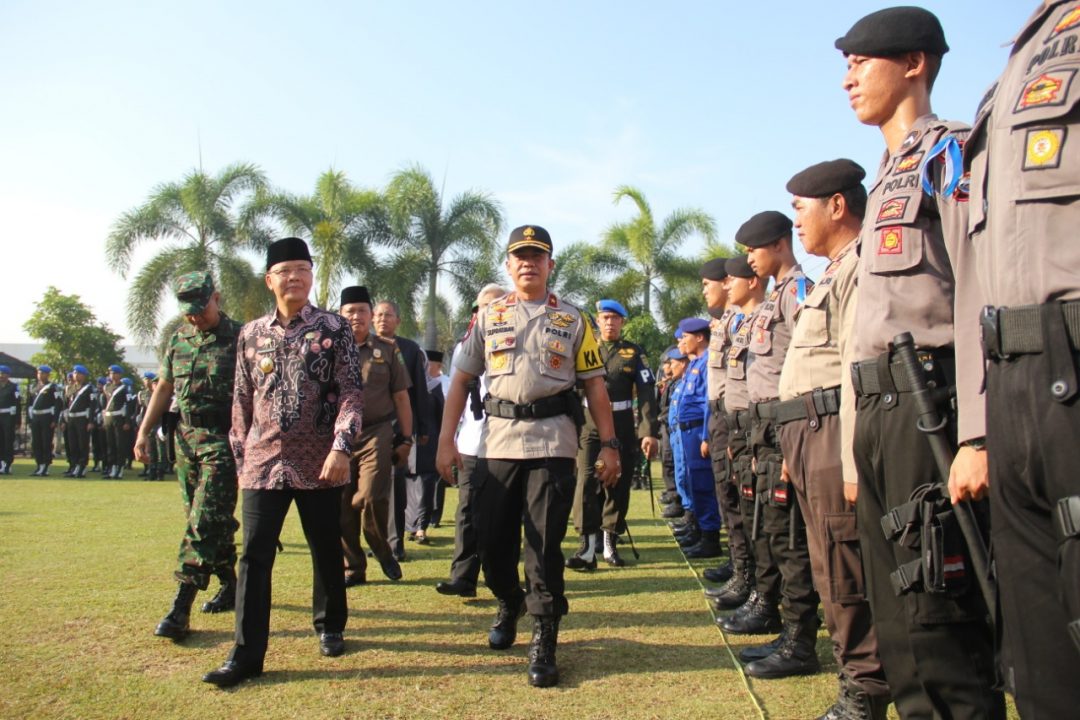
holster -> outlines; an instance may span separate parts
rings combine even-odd
[[[918,558],[902,565],[889,576],[897,596],[912,592],[924,592],[958,597],[967,593],[972,581],[971,560],[953,508],[943,486],[939,484],[924,484],[914,491],[909,502],[894,509],[881,518],[882,531],[887,539],[919,553]]]

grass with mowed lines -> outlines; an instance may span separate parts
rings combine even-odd
[[[641,560],[622,547],[629,566],[582,574],[566,571],[571,612],[562,622],[558,655],[562,681],[556,689],[529,688],[525,672],[531,621],[523,618],[516,646],[504,653],[489,650],[485,639],[496,605],[483,586],[474,601],[437,595],[433,583],[446,577],[452,552],[455,490],[448,491],[444,526],[431,531],[432,542],[424,547],[409,542],[402,582],[387,582],[373,563],[368,585],[350,589],[346,655],[330,659],[319,655],[311,624],[311,562],[295,511],[287,519],[275,571],[271,637],[264,676],[224,692],[201,683],[200,676],[222,662],[232,643],[234,614],[192,615],[193,635],[178,645],[152,634],[175,594],[172,571],[184,521],[176,482],[108,481],[29,477],[30,463],[17,461],[14,475],[0,478],[0,713],[3,718],[502,718],[805,718],[819,715],[835,697],[835,668],[824,634],[817,647],[826,671],[818,676],[775,681],[747,681],[731,655],[746,645],[771,639],[731,637],[728,647],[701,594],[700,572],[707,564],[687,565],[664,523],[651,517],[648,493],[633,492],[630,522]],[[572,553],[576,542],[572,529],[563,550]]]

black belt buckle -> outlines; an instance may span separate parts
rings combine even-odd
[[[985,358],[992,361],[1009,359],[1003,352],[1000,329],[1000,309],[989,305],[983,308],[980,314],[981,339]]]

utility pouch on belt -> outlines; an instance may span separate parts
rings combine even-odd
[[[882,530],[887,539],[920,553],[920,557],[902,565],[889,576],[897,596],[912,592],[921,592],[959,596],[967,592],[971,581],[971,563],[963,536],[959,528],[954,509],[940,484],[924,484],[914,491],[909,502],[892,510],[881,519]]]
[[[790,485],[782,479],[782,456],[769,456],[764,465],[764,477],[766,484],[763,489],[767,489],[768,493],[767,501],[771,507],[780,508],[788,508],[791,498]]]

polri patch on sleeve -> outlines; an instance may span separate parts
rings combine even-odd
[[[1026,171],[1059,168],[1061,161],[1061,152],[1067,136],[1067,127],[1062,126],[1058,127],[1031,129],[1027,130],[1025,143],[1026,149],[1022,169]]]

